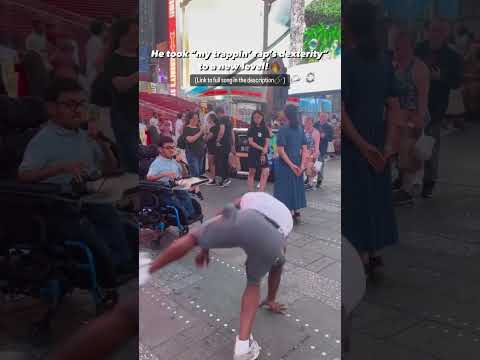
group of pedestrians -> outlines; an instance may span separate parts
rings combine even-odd
[[[428,199],[433,196],[438,178],[442,123],[448,107],[451,91],[460,87],[462,76],[462,57],[448,45],[448,26],[444,20],[431,21],[425,40],[416,45],[414,33],[400,29],[395,33],[393,54],[383,50],[378,41],[379,23],[375,6],[370,4],[352,4],[346,14],[346,27],[349,37],[349,48],[342,61],[342,233],[359,251],[368,274],[372,276],[384,264],[379,252],[386,246],[394,244],[399,240],[393,205],[412,203],[418,194]],[[395,182],[392,176],[392,168],[398,175]]]

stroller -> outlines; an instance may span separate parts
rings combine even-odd
[[[138,223],[140,227],[163,231],[171,226],[177,227],[180,235],[185,235],[189,230],[189,226],[197,222],[203,222],[204,217],[200,203],[192,196],[191,200],[194,210],[193,215],[188,216],[185,211],[181,206],[173,206],[170,202],[165,200],[175,196],[175,192],[178,191],[176,182],[172,181],[167,184],[145,180],[149,167],[158,155],[158,151],[156,145],[149,145],[147,146],[139,145],[139,170],[140,182],[137,190],[139,195]]]

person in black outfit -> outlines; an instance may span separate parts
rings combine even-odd
[[[314,128],[316,128],[320,133],[319,160],[322,164],[321,170],[318,174],[317,179],[317,188],[319,188],[323,182],[324,176],[325,162],[328,149],[328,144],[333,140],[334,136],[334,132],[332,126],[328,122],[326,118],[320,116],[319,121],[314,124]]]
[[[105,67],[105,71],[112,87],[111,122],[120,153],[121,164],[124,169],[130,172],[138,173],[137,145],[139,136],[138,131],[138,113],[139,109],[138,98],[138,25],[134,19],[121,19],[113,25],[113,47],[114,51],[108,60]]]
[[[215,158],[216,170],[216,174],[219,179],[218,186],[224,187],[229,185],[232,182],[229,178],[229,155],[232,150],[232,125],[229,117],[225,115],[224,108],[218,107],[215,112],[218,118],[219,131],[216,140],[216,149]]]
[[[209,170],[211,178],[207,185],[216,185],[215,174],[216,174],[215,169],[216,140],[218,135],[219,129],[219,124],[218,117],[212,112],[207,116],[208,127],[205,132],[204,137],[204,141],[206,142],[207,146],[208,162]]]
[[[425,163],[425,170],[423,190],[423,196],[427,198],[431,197],[438,176],[440,140],[440,135],[443,119],[449,104],[449,95],[451,90],[459,87],[461,82],[462,70],[461,59],[459,55],[448,46],[447,39],[446,23],[439,20],[431,22],[428,34],[428,40],[418,45],[416,52],[416,56],[429,66],[431,73],[431,77],[429,99],[429,109],[431,120],[425,131],[426,134],[433,137],[436,140],[431,159]]]
[[[203,133],[200,127],[200,122],[198,114],[199,113],[189,112],[186,115],[187,125],[183,130],[183,135],[185,139],[186,147],[185,149],[186,153],[186,157],[188,162],[190,175],[194,177],[199,177],[201,174],[201,163],[204,158],[204,148]]]
[[[265,123],[264,116],[261,111],[256,110],[252,113],[250,126],[247,134],[249,146],[248,157],[248,167],[249,171],[248,178],[248,188],[249,192],[254,192],[254,186],[255,176],[258,170],[261,170],[260,185],[260,191],[264,193],[269,174],[269,169],[267,156],[269,147],[269,143],[270,133]]]

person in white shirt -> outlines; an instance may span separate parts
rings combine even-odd
[[[139,123],[139,131],[140,141],[142,145],[147,145],[147,125],[145,124],[146,120],[142,119],[141,119]]]
[[[150,118],[150,123],[149,121],[150,126],[154,126],[159,134],[160,133],[161,133],[159,125],[159,121],[158,116],[156,112],[154,112],[151,119]]]
[[[105,29],[105,25],[102,21],[95,20],[90,26],[90,30],[91,36],[88,41],[85,48],[86,60],[86,73],[89,84],[92,84],[95,79],[97,75],[97,68],[96,64],[97,60],[104,50],[105,44],[104,46],[103,35]]]
[[[181,135],[183,131],[184,123],[184,113],[180,112],[177,114],[177,118],[175,122],[175,143],[177,143],[179,138]]]

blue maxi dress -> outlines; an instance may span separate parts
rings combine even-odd
[[[388,164],[381,174],[376,173],[352,142],[342,135],[342,185],[342,234],[361,252],[370,252],[379,250],[398,241],[398,233],[393,206],[392,197],[390,168]],[[385,105],[388,97],[395,97],[397,93],[393,67],[389,58],[385,57],[373,62],[364,61],[354,49],[342,58],[342,98],[346,111],[357,130],[366,141],[375,146],[382,152],[385,146],[386,132]]]
[[[303,176],[296,176],[285,162],[279,156],[275,163],[275,173],[274,196],[291,210],[298,210],[306,207],[306,197]],[[277,135],[277,147],[283,147],[287,155],[292,162],[300,167],[301,163],[301,150],[302,146],[307,144],[307,140],[304,133],[303,128],[299,126],[297,129],[291,128],[288,125],[281,128]]]

